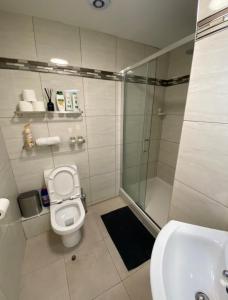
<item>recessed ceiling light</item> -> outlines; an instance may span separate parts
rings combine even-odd
[[[52,58],[50,61],[55,64],[60,65],[68,65],[68,61],[63,59],[57,58]]]
[[[89,0],[90,3],[94,8],[99,9],[105,8],[110,5],[111,0]]]

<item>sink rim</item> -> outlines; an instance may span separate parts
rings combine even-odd
[[[228,237],[228,233],[225,231],[218,230],[190,224],[172,220],[166,224],[160,232],[155,242],[154,247],[152,253],[150,267],[150,280],[153,298],[154,299],[165,300],[169,300],[168,297],[164,281],[163,266],[164,256],[166,252],[168,243],[170,239],[173,235],[179,229],[184,233],[193,235],[196,237],[200,237],[200,236],[204,238],[209,239],[214,242],[219,246],[223,247],[226,242],[227,245]]]

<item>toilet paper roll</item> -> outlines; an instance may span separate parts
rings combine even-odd
[[[36,97],[35,92],[34,90],[30,90],[26,89],[27,90],[23,90],[23,100],[25,101],[32,102],[37,101]]]
[[[39,146],[44,146],[55,145],[60,143],[60,138],[59,136],[55,136],[53,137],[48,137],[40,138],[36,139],[36,144]]]
[[[33,109],[32,102],[23,101],[19,101],[19,110],[22,112],[33,111]]]
[[[40,101],[35,101],[37,102],[32,102],[33,110],[36,111],[45,111],[45,107],[44,102]]]
[[[7,212],[9,206],[9,202],[10,203],[8,199],[4,198],[1,198],[0,201],[0,220],[2,220],[5,216]]]

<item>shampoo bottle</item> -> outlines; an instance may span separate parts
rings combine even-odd
[[[65,99],[62,91],[57,91],[56,94],[56,104],[59,111],[65,111]]]

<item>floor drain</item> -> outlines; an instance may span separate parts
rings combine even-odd
[[[205,293],[201,292],[197,292],[195,295],[195,300],[209,300],[209,298]]]
[[[76,260],[76,255],[72,255],[72,259],[71,257],[72,261],[74,261]]]

